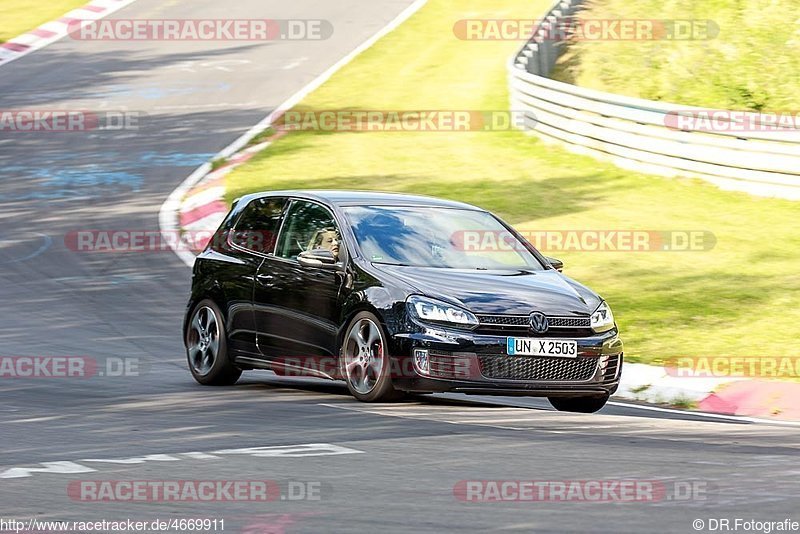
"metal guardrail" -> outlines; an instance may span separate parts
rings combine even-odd
[[[510,61],[509,70],[511,109],[524,115],[523,128],[547,140],[566,144],[571,150],[609,160],[621,167],[659,175],[698,177],[726,188],[762,195],[800,200],[800,130],[790,126],[777,130],[765,127],[774,117],[757,113],[712,110],[633,98],[582,88],[548,78],[566,41],[552,38],[567,29],[583,0],[558,0],[542,19],[534,35]],[[715,117],[723,127],[697,128],[698,120],[680,121],[681,117]],[[742,125],[759,125],[751,129]],[[696,126],[683,127],[688,122]]]

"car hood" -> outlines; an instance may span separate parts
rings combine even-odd
[[[540,311],[548,315],[586,315],[594,311],[601,301],[599,296],[584,286],[555,270],[538,271],[516,270],[462,270],[382,265],[373,264],[380,270],[388,273],[411,286],[419,293],[465,307],[476,314],[495,314],[526,315],[534,311]]]

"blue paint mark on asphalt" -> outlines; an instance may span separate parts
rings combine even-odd
[[[149,169],[163,167],[178,167],[195,168],[211,160],[215,153],[196,153],[147,151],[139,153],[104,152],[97,154],[95,159],[99,162],[72,168],[42,167],[41,163],[28,165],[18,163],[2,167],[0,171],[0,177],[12,175],[17,179],[24,178],[29,182],[29,190],[18,193],[0,193],[0,201],[62,200],[67,199],[81,199],[99,197],[121,192],[135,193],[141,191],[144,181],[143,176],[131,171],[135,169]],[[47,157],[47,162],[57,165],[61,162],[68,162],[75,158],[72,154],[57,154]]]
[[[108,99],[116,97],[138,97],[148,99],[158,99],[168,95],[166,90],[156,87],[136,87],[129,85],[115,85],[109,87],[104,91],[97,94],[97,96]],[[177,94],[184,95],[191,94],[195,91],[190,88],[187,90],[185,89]],[[176,94],[174,90],[171,94]]]
[[[53,170],[47,169],[38,169],[31,178],[39,181],[33,184],[36,189],[17,194],[13,193],[0,194],[0,201],[49,200],[93,197],[115,193],[121,191],[136,193],[140,191],[143,181],[142,176],[124,171],[107,170],[97,165],[93,164],[76,169]]]
[[[208,161],[216,154],[212,153],[171,153],[163,154],[155,152],[147,152],[139,156],[139,161],[144,164],[157,166],[192,167],[198,166]]]
[[[87,198],[97,197],[121,191],[135,193],[140,191],[144,182],[143,176],[129,171],[133,169],[164,167],[181,167],[194,168],[210,160],[214,153],[194,153],[172,152],[163,153],[150,151],[137,154],[125,154],[114,152],[101,154],[109,162],[104,164],[96,163],[70,169],[63,169],[15,164],[3,167],[0,171],[0,176],[12,174],[17,175],[26,175],[32,189],[22,193],[0,193],[0,201],[53,200]],[[59,155],[48,159],[53,162],[66,161],[74,156]]]
[[[92,155],[94,160],[98,162],[92,166],[98,167],[100,162],[108,162],[103,165],[110,171],[122,170],[139,167],[196,167],[210,160],[216,155],[212,152],[202,153],[194,153],[172,152],[163,153],[151,151],[138,154],[134,153],[104,152]],[[38,176],[48,175],[54,172],[50,167],[43,167],[39,164],[33,163],[29,165],[16,163],[12,165],[5,165],[0,168],[0,176],[12,173],[28,173]],[[72,154],[63,154],[52,156],[47,156],[47,161],[55,163],[66,161],[73,161],[76,157]]]
[[[231,89],[232,85],[224,82],[219,83],[206,86],[192,86],[188,85],[167,87],[158,85],[144,86],[136,86],[127,84],[113,85],[108,87],[103,91],[95,94],[97,97],[109,99],[116,97],[136,97],[148,100],[156,100],[176,96],[184,96],[201,93],[218,92],[225,92]]]
[[[45,187],[62,188],[101,187],[108,186],[113,187],[121,185],[129,188],[131,192],[138,192],[141,188],[143,180],[141,176],[122,171],[105,170],[96,165],[90,165],[85,168],[69,170],[46,171],[39,176],[47,179],[41,185]]]

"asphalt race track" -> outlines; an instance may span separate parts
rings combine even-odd
[[[66,39],[0,68],[0,109],[76,109],[137,112],[141,117],[139,130],[68,133],[2,133],[0,139],[0,344],[0,356],[81,356],[107,363],[91,378],[2,378],[0,386],[0,518],[82,521],[193,518],[224,519],[225,532],[443,532],[447,531],[552,532],[693,532],[693,519],[733,518],[781,520],[796,513],[800,433],[798,428],[612,405],[593,416],[556,413],[542,400],[451,396],[421,397],[393,405],[362,405],[351,398],[343,385],[304,379],[280,379],[267,372],[248,372],[235,387],[212,389],[196,385],[186,367],[180,332],[191,271],[173,253],[82,253],[67,249],[64,236],[78,230],[158,230],[158,209],[172,190],[196,168],[399,14],[411,0],[175,1],[140,0],[115,14],[114,18],[298,18],[330,20],[336,30],[328,41],[232,42],[91,42]],[[270,501],[84,502],[74,492],[76,482],[85,480],[140,481],[208,480],[225,481],[271,480],[277,483],[282,494]],[[470,502],[458,492],[464,481],[521,480],[549,481],[642,480],[664,489],[659,498],[633,502],[559,502]],[[127,373],[115,373],[118,363],[133,362]]]

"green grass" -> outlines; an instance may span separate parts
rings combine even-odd
[[[86,4],[89,0],[0,0],[0,20],[2,24],[0,28],[0,43],[7,41],[46,22],[59,18],[70,10]]]
[[[797,230],[799,204],[726,192],[696,180],[668,179],[634,173],[548,145],[519,131],[498,132],[362,133],[295,132],[284,137],[228,176],[228,201],[248,191],[288,188],[355,188],[412,192],[461,200],[493,210],[522,230],[602,230],[625,229],[664,230],[706,230],[716,234],[717,247],[705,252],[586,252],[552,253],[566,262],[565,272],[601,293],[611,303],[626,342],[626,354],[635,360],[653,362],[681,355],[800,355],[800,347],[794,342],[800,317],[800,234]],[[347,66],[301,104],[306,109],[420,109],[495,110],[508,108],[505,62],[519,43],[458,41],[451,32],[454,21],[468,17],[531,17],[545,10],[550,1],[498,0],[432,0],[418,14]]]
[[[669,402],[669,406],[673,408],[688,410],[695,410],[698,408],[698,404],[696,401],[683,397],[676,397]]]
[[[579,41],[570,47],[553,76],[558,79],[590,88],[649,99],[722,109],[787,111],[800,109],[800,25],[800,3],[795,0],[629,0],[595,0],[579,15],[585,19],[645,19],[712,20],[719,28],[719,34],[714,39],[687,41]]]

